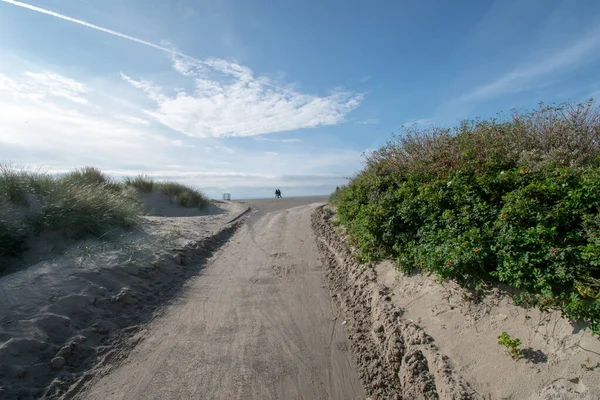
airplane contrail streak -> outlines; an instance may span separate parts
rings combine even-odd
[[[18,1],[12,0],[0,0],[2,2],[10,4],[48,15],[71,22],[96,30],[103,32],[135,42],[157,49],[170,54],[178,56],[201,63],[202,61],[172,49],[162,46],[128,35],[109,29],[80,20],[46,9]]]
[[[0,0],[2,2],[24,8],[64,20],[74,23],[99,31],[151,47],[169,54],[180,57],[199,64],[212,66],[206,62],[167,47],[161,46],[151,42],[141,39],[116,31],[96,25],[46,9],[18,1],[14,0]],[[294,91],[289,89],[278,86],[268,82],[262,81],[261,83],[266,86],[272,87],[286,93],[294,93]]]

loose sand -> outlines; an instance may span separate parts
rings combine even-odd
[[[197,216],[175,217],[144,217],[141,230],[134,233],[122,232],[110,241],[92,240],[63,244],[63,251],[57,256],[45,237],[30,240],[30,248],[21,263],[29,261],[34,265],[18,265],[22,269],[0,278],[0,399],[58,398],[72,391],[121,357],[139,340],[137,332],[160,311],[161,307],[177,296],[186,280],[204,266],[204,260],[229,237],[243,221],[229,222],[248,208],[244,204],[232,203],[214,203],[207,211],[192,210]],[[166,215],[181,214],[177,206],[166,203],[161,209]]]
[[[451,282],[438,282],[433,277],[417,274],[410,276],[399,273],[391,262],[381,262],[373,268],[355,262],[342,230],[333,228],[334,213],[326,208],[315,214],[313,224],[328,267],[328,275],[332,290],[345,312],[361,376],[373,398],[440,398],[445,399],[466,398],[548,400],[553,399],[600,399],[600,341],[580,326],[573,325],[556,312],[546,313],[515,306],[508,295],[496,290],[479,299],[474,299],[469,293]],[[523,357],[517,361],[512,359],[497,342],[502,331],[522,340]]]
[[[310,223],[315,206],[311,198],[255,201],[249,203],[256,210],[249,220],[213,258],[199,276],[191,278],[179,302],[168,308],[162,317],[153,321],[142,335],[142,340],[125,361],[106,376],[93,382],[90,389],[80,397],[90,399],[308,399],[362,399],[366,397],[353,364],[346,329],[337,313],[325,282],[323,269]]]
[[[299,198],[216,203],[206,215],[188,216],[188,211],[170,210],[160,198],[155,212],[172,217],[146,216],[142,231],[112,243],[86,242],[69,249],[61,255],[0,278],[0,399],[186,399],[190,398],[227,399],[600,399],[600,342],[579,326],[573,326],[559,316],[514,306],[508,296],[496,291],[478,299],[451,283],[440,283],[428,276],[399,274],[388,261],[371,268],[356,263],[342,231],[332,226],[333,211],[319,207],[326,199]],[[513,361],[496,342],[502,330],[522,340],[523,358]]]

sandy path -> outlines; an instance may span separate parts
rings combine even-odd
[[[336,319],[336,310],[326,287],[324,272],[310,224],[310,216],[315,207],[314,199],[264,200],[251,204],[257,210],[250,219],[214,257],[203,273],[191,280],[181,300],[148,327],[146,336],[123,364],[94,384],[84,397],[90,399],[362,399],[366,397],[358,378],[349,350],[350,346],[341,318]]]

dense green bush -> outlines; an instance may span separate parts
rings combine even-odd
[[[501,281],[521,290],[520,301],[546,308],[559,308],[571,319],[588,321],[593,332],[600,333],[600,120],[598,110],[593,103],[573,106],[543,107],[529,114],[513,114],[510,119],[466,122],[454,129],[409,130],[368,156],[366,166],[347,186],[334,193],[332,204],[337,206],[340,220],[348,229],[358,249],[357,255],[361,260],[396,259],[399,268],[406,270],[418,268],[475,288],[485,282]]]
[[[339,185],[331,195],[329,201],[332,204],[337,206],[341,200],[341,196],[345,188],[345,187],[343,184],[341,188]]]

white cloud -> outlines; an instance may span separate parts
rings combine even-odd
[[[371,124],[378,124],[379,122],[379,120],[377,119],[366,119],[368,120],[364,120],[356,122],[358,124],[364,124],[362,125]]]
[[[272,187],[286,188],[285,194],[301,194],[326,193],[342,182],[344,174],[350,174],[359,166],[360,153],[330,149],[291,149],[278,142],[299,142],[297,138],[284,139],[255,137],[248,140],[267,140],[274,143],[266,149],[249,150],[242,142],[226,143],[221,139],[209,138],[192,140],[164,129],[162,133],[155,130],[156,126],[141,118],[122,113],[122,104],[103,97],[90,86],[44,70],[13,75],[0,73],[0,145],[2,160],[42,167],[54,171],[64,171],[87,165],[93,165],[114,176],[125,176],[143,173],[163,179],[176,179],[203,189],[211,196],[217,197],[226,189],[239,198],[269,195]],[[144,84],[145,90],[154,90],[154,85]],[[73,96],[79,97],[86,101],[73,101]]]
[[[76,81],[48,72],[40,72],[36,73],[30,72],[25,72],[16,79],[12,79],[0,73],[0,92],[10,94],[16,98],[27,99],[38,102],[43,101],[48,101],[60,99],[65,99],[71,102],[81,104],[87,104],[88,100],[82,96],[88,91],[86,86]]]
[[[255,140],[262,141],[274,142],[285,143],[297,143],[302,141],[301,139],[297,138],[282,139],[270,138],[259,136],[260,137],[255,137]]]
[[[173,146],[180,147],[185,147],[192,148],[196,146],[190,144],[186,144],[184,141],[180,140],[174,140],[170,142]]]
[[[189,77],[198,75],[198,70],[205,70],[203,63],[191,57],[184,57],[177,55],[177,52],[175,48],[171,43],[167,42],[162,43],[172,49],[173,52],[168,55],[173,64],[173,68],[179,73],[185,76]]]
[[[174,59],[173,62],[173,66],[176,71],[185,76],[192,76],[196,75],[196,74],[189,64],[185,62],[181,59]]]
[[[181,90],[173,96],[166,96],[159,87],[148,81],[132,79],[122,73],[123,79],[144,92],[149,98],[157,103],[157,108],[146,113],[171,129],[196,137],[247,136],[343,123],[345,115],[360,105],[363,95],[337,90],[326,96],[317,96],[305,94],[290,88],[284,88],[274,85],[267,77],[255,77],[250,69],[236,63],[214,58],[199,60],[178,51],[169,44],[159,45],[129,35],[80,20],[46,9],[14,0],[0,0],[7,3],[41,13],[150,47],[168,53],[172,60],[175,70],[187,77],[195,77],[195,89],[191,94]],[[230,79],[224,80],[211,77],[212,73],[220,73]],[[82,101],[82,97],[75,95],[69,99],[76,102]],[[62,93],[63,97],[71,94]]]
[[[168,98],[162,94],[162,88],[153,84],[152,82],[145,80],[136,81],[132,79],[126,75],[122,72],[120,74],[121,78],[130,84],[134,87],[141,90],[152,100],[158,103],[165,102]]]
[[[172,56],[174,68],[183,75],[193,79],[194,90],[188,92],[181,90],[170,96],[160,87],[147,80],[136,80],[124,74],[122,78],[133,86],[141,90],[157,104],[154,110],[147,110],[146,114],[169,128],[187,135],[201,138],[234,136],[243,137],[342,123],[346,115],[357,107],[362,99],[362,95],[338,90],[326,96],[317,96],[302,93],[296,90],[284,88],[274,85],[267,77],[255,77],[251,69],[235,63],[219,59],[210,59],[203,61],[193,60]]]
[[[144,119],[128,115],[120,114],[119,114],[115,116],[116,119],[135,125],[139,125],[148,126],[152,123]]]
[[[86,165],[93,162],[108,165],[114,159],[124,162],[140,163],[147,159],[149,153],[154,153],[153,157],[156,161],[161,160],[161,150],[164,145],[164,138],[145,130],[145,125],[141,119],[121,114],[116,114],[102,105],[90,104],[89,88],[80,82],[49,72],[26,72],[13,77],[0,73],[0,119],[2,126],[0,133],[0,146],[3,157],[24,161],[23,157],[31,158],[35,153],[52,163],[67,160],[73,166]]]
[[[558,50],[531,64],[519,68],[493,81],[479,87],[459,99],[465,101],[492,98],[502,94],[527,90],[539,84],[539,79],[541,78],[581,64],[593,57],[595,57],[600,47],[600,29],[595,29],[576,42],[572,43],[571,45]]]

